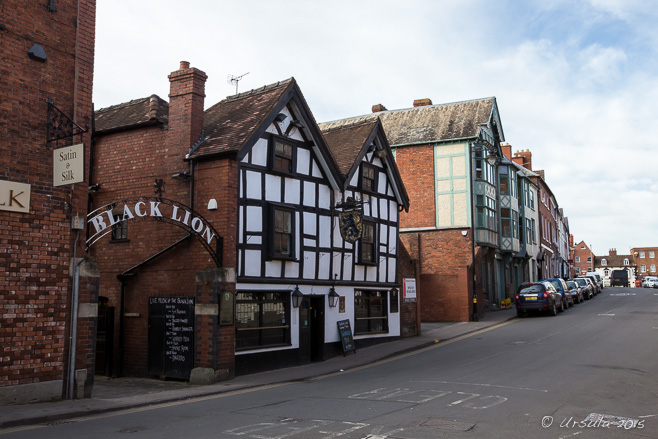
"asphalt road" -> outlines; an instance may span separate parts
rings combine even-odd
[[[553,317],[537,316],[515,319],[499,326],[362,368],[306,381],[212,396],[194,400],[87,417],[45,426],[24,427],[0,432],[2,438],[232,438],[278,439],[283,438],[407,438],[411,439],[438,438],[658,438],[658,289],[606,288],[602,294]]]

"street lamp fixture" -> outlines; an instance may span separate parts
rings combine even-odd
[[[334,287],[332,286],[329,291],[328,300],[330,309],[331,308],[335,308],[337,304],[339,297],[340,297],[338,293],[336,292]]]
[[[293,308],[298,308],[304,295],[303,294],[298,287],[299,286],[296,286],[291,296],[292,298],[292,302]]]

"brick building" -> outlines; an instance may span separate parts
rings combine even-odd
[[[416,100],[412,109],[388,110],[380,104],[371,109],[375,113],[322,124],[329,127],[380,119],[395,152],[397,164],[409,194],[413,208],[400,219],[402,241],[413,260],[418,261],[419,279],[419,294],[422,298],[421,321],[468,321],[473,315],[473,293],[477,292],[477,305],[478,315],[489,309],[499,306],[502,298],[510,297],[513,289],[511,261],[519,248],[518,235],[510,236],[510,245],[501,252],[498,179],[499,165],[503,155],[499,146],[504,137],[495,97],[434,106],[429,99]],[[503,252],[510,252],[507,259]]]
[[[631,249],[631,255],[633,255],[637,266],[637,273],[639,278],[641,279],[647,276],[658,276],[658,247],[639,247]]]
[[[592,268],[588,271],[595,271],[603,277],[604,286],[611,286],[611,275],[613,270],[625,270],[628,276],[629,286],[634,287],[636,279],[639,279],[638,274],[638,258],[633,254],[619,255],[616,249],[610,249],[607,256],[593,256],[592,263]],[[576,246],[584,250],[582,247],[586,247],[582,243]]]
[[[84,218],[87,212],[87,168],[92,118],[92,91],[96,6],[93,0],[62,0],[55,2],[31,2],[8,0],[0,3],[0,43],[3,61],[0,65],[0,220],[0,303],[2,322],[0,326],[0,403],[17,403],[73,397],[89,396],[93,383],[93,338],[95,334],[95,303],[98,284],[93,265],[84,257]]]
[[[230,97],[204,110],[205,73],[182,62],[179,70],[170,73],[170,102],[151,96],[100,110],[96,114],[93,210],[90,214],[89,252],[96,257],[101,275],[101,304],[103,372],[111,375],[166,376],[182,379],[213,381],[256,371],[322,360],[341,351],[337,322],[350,322],[356,346],[417,333],[416,303],[403,302],[400,289],[403,277],[413,277],[415,266],[399,248],[399,212],[408,210],[409,202],[381,124],[366,124],[328,132],[320,131],[294,78]]]

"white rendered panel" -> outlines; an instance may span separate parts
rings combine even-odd
[[[318,254],[318,279],[324,280],[333,279],[330,275],[329,271],[330,265],[331,254],[326,252],[322,252]]]
[[[364,281],[365,279],[365,266],[363,265],[356,265],[355,267],[354,274],[354,278],[353,280],[358,281]],[[349,273],[345,274],[349,276]],[[348,280],[352,280],[353,279],[346,279]]]
[[[379,201],[380,209],[379,207],[379,212],[380,218],[384,220],[388,220],[388,201],[385,199],[380,199]]]
[[[292,204],[300,204],[300,180],[296,179],[286,178],[285,181],[285,202]]]
[[[351,280],[350,276],[351,274],[353,262],[353,257],[352,253],[345,253],[343,256],[342,260],[343,264],[344,280]]]
[[[331,217],[325,215],[319,216],[319,232],[318,234],[320,242],[319,243],[320,247],[331,247]],[[340,233],[338,233],[338,237],[340,238]]]
[[[284,276],[287,278],[295,278],[300,277],[300,264],[297,262],[293,262],[287,261],[285,264],[285,271]]]
[[[303,190],[304,188],[304,193],[302,203],[306,206],[315,206],[316,198],[316,183],[312,182],[306,181],[305,180]]]
[[[303,227],[305,235],[311,235],[315,236],[317,233],[316,214],[309,212],[303,212],[303,221],[304,225]]]
[[[281,202],[281,187],[282,181],[281,177],[268,174],[267,173],[265,183],[265,199],[268,201],[277,202]]]
[[[248,171],[246,173],[246,197],[252,199],[262,199],[261,185],[262,181],[262,174],[258,172]]]
[[[309,171],[309,166],[311,158],[310,150],[303,148],[297,148],[297,163],[296,161],[297,169],[297,174],[308,175]]]
[[[392,202],[390,203],[389,204],[389,220],[392,221],[397,222],[398,218],[398,212],[399,206],[396,202]]]
[[[265,276],[268,277],[280,277],[281,271],[281,267],[282,261],[274,260],[272,261],[266,261],[265,266]]]
[[[315,279],[316,259],[316,252],[304,252],[304,269],[303,278],[308,279]]]
[[[319,178],[322,178],[322,173],[318,165],[317,164],[316,160],[312,160],[312,176]]]
[[[257,250],[245,250],[245,276],[261,276],[260,267],[261,269],[261,251]]]
[[[318,207],[325,209],[331,209],[331,190],[328,185],[321,184],[323,185],[319,185],[319,192]]]
[[[259,206],[247,206],[246,211],[246,221],[247,225],[246,230],[248,232],[263,232],[263,219],[262,208]]]
[[[252,164],[261,166],[265,167],[267,165],[268,142],[267,139],[260,138],[254,145],[251,151],[251,156]]]
[[[379,173],[378,184],[378,192],[380,193],[387,194],[391,191],[390,190],[388,183],[388,177],[386,173],[382,172]]]

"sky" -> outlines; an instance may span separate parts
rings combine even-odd
[[[97,0],[96,46],[94,76],[94,105],[99,109],[155,94],[168,101],[168,76],[183,60],[206,73],[206,108],[235,93],[237,87],[228,79],[244,75],[238,83],[239,93],[295,77],[317,122],[325,122],[369,113],[373,104],[382,104],[390,110],[412,107],[414,99],[430,98],[434,105],[496,96],[505,138],[514,151],[531,150],[533,170],[545,170],[545,179],[568,220],[576,244],[584,241],[597,256],[608,255],[610,248],[627,255],[633,247],[658,247],[658,103],[658,34],[655,30],[658,10],[651,0],[272,0]]]

